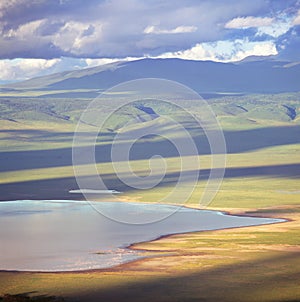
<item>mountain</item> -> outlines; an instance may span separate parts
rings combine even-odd
[[[176,59],[144,59],[128,62],[119,62],[96,67],[79,70],[58,73],[21,82],[2,86],[2,90],[42,90],[65,91],[84,89],[85,90],[101,90],[109,88],[121,82],[142,78],[162,78],[176,81],[188,86],[200,93],[271,93],[294,92],[300,91],[300,63],[294,63],[281,61],[277,61],[272,58],[249,58],[251,59],[233,63],[223,63],[208,61],[195,61]]]

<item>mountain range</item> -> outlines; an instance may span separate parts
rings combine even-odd
[[[293,62],[279,61],[271,57],[272,58],[251,58],[235,63],[222,63],[210,61],[196,61],[177,59],[144,59],[127,62],[122,61],[95,67],[58,73],[11,84],[1,87],[1,91],[28,90],[66,91],[75,90],[104,90],[122,82],[142,78],[160,78],[167,79],[179,82],[193,89],[199,93],[272,93],[295,92],[300,91],[300,62]]]

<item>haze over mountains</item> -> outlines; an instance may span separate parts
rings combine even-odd
[[[295,92],[300,90],[300,62],[293,62],[279,61],[272,58],[251,58],[235,63],[223,63],[208,61],[193,61],[177,59],[144,59],[128,62],[119,62],[86,69],[58,73],[8,85],[2,86],[2,90],[51,90],[55,91],[64,90],[92,90],[96,89],[103,90],[122,82],[140,78],[162,78],[177,81],[188,86],[196,91],[200,93],[272,93]]]

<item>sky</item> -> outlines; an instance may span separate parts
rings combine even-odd
[[[221,62],[232,62],[241,60],[249,56],[266,56],[275,55],[280,59],[290,61],[300,61],[300,0],[153,0],[0,0],[0,83],[12,82],[62,71],[91,67],[120,60],[132,60],[142,58],[179,58],[193,60],[209,60]]]

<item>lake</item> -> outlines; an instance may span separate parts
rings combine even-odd
[[[144,257],[142,252],[131,250],[126,247],[134,243],[152,240],[164,235],[170,234],[238,227],[272,223],[285,221],[281,219],[230,216],[216,211],[199,210],[169,205],[157,204],[106,202],[62,201],[39,201],[22,200],[18,201],[0,202],[0,270],[37,271],[70,271],[106,268]],[[165,217],[156,222],[145,224],[129,224],[117,222],[106,217],[98,212],[106,213],[108,217],[118,217],[134,221],[135,217]]]

